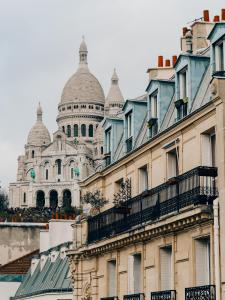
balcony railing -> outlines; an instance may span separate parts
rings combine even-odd
[[[128,152],[132,151],[133,145],[133,139],[134,138],[130,137],[126,140],[126,148],[127,152]]]
[[[124,202],[120,211],[120,207],[113,207],[95,216],[88,219],[88,241],[89,243],[103,239],[130,229],[135,226],[139,226],[147,222],[153,221],[170,214],[176,212],[190,205],[207,204],[212,204],[212,202],[218,195],[215,177],[217,177],[217,168],[211,167],[205,167],[201,166],[187,172],[171,179],[165,183],[160,185]]]
[[[176,290],[167,290],[163,291],[151,292],[151,300],[176,300]]]
[[[135,294],[124,295],[123,297],[123,300],[144,300],[144,294],[142,293],[137,293]]]
[[[116,296],[112,296],[110,297],[105,297],[99,299],[101,300],[118,300],[118,297]]]
[[[185,300],[215,300],[216,298],[216,289],[214,285],[204,285],[206,286],[202,286],[187,288],[185,288]]]

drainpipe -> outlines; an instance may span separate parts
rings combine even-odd
[[[216,299],[219,300],[220,300],[220,293],[221,289],[220,284],[220,259],[219,238],[219,202],[218,198],[216,199],[215,199],[213,203],[214,217],[214,244],[215,268],[215,276],[216,294]]]

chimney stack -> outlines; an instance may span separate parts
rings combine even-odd
[[[225,21],[225,9],[221,9],[221,21]]]
[[[163,56],[158,56],[158,65],[159,69],[161,67],[163,67]]]
[[[188,30],[188,28],[187,27],[183,27],[183,36],[184,38],[186,34]]]
[[[203,19],[205,22],[209,22],[210,21],[209,16],[209,10],[204,10],[203,13]]]
[[[175,55],[173,56],[172,57],[172,65],[174,66],[177,60],[177,56]]]
[[[214,16],[213,22],[219,22],[220,20],[220,19],[219,15],[215,15],[217,16]]]
[[[167,59],[165,61],[165,67],[170,67],[170,61],[171,60]]]

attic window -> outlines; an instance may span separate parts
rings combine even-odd
[[[179,81],[179,95],[180,99],[183,99],[187,97],[188,96],[187,93],[187,68],[185,68],[178,73]]]
[[[153,93],[155,94],[151,95],[151,117],[154,118],[158,118],[158,93]]]
[[[105,134],[106,138],[106,153],[110,153],[111,151],[111,126],[110,128],[106,130]]]
[[[215,46],[215,70],[216,72],[220,71],[224,71],[225,70],[224,66],[225,68],[225,51],[224,53],[225,49],[225,40],[220,40]]]

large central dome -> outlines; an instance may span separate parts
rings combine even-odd
[[[87,53],[88,53],[86,44],[83,40],[80,46],[79,52],[80,60],[79,67],[77,71],[67,82],[63,90],[61,98],[61,104],[65,103],[78,102],[99,103],[104,104],[105,98],[103,90],[98,80],[89,70],[87,62]]]

